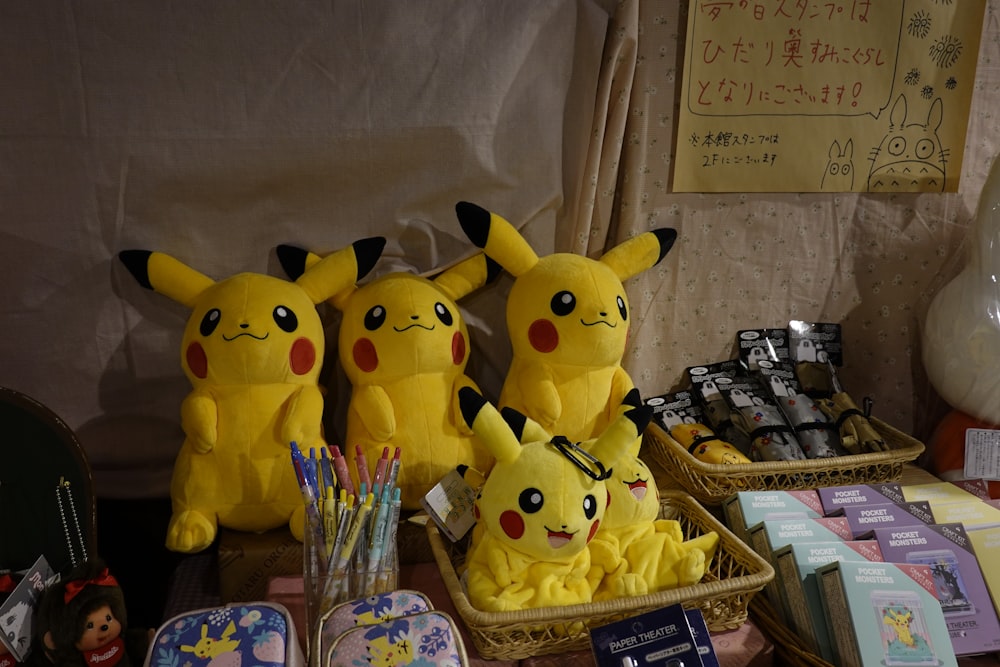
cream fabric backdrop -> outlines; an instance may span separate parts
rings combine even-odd
[[[178,359],[184,309],[138,287],[114,260],[118,250],[138,247],[168,252],[216,279],[247,270],[281,275],[272,248],[290,242],[324,252],[377,233],[390,241],[378,270],[435,271],[472,252],[454,218],[453,203],[464,198],[494,209],[520,227],[540,254],[557,250],[600,255],[605,248],[654,225],[678,228],[679,242],[660,265],[628,283],[634,323],[625,365],[646,396],[674,388],[687,365],[728,358],[737,329],[784,325],[789,318],[843,322],[846,340],[844,383],[853,394],[874,396],[879,417],[919,434],[938,405],[919,376],[919,321],[926,299],[960,263],[960,247],[998,142],[998,28],[995,1],[988,7],[960,193],[952,195],[679,195],[670,193],[671,155],[687,2],[655,1],[524,0],[499,2],[268,2],[257,0],[103,3],[41,1],[0,5],[0,251],[3,291],[2,384],[32,395],[59,413],[79,434],[94,464],[98,494],[110,497],[165,496],[174,454],[181,440],[179,406],[188,389]],[[475,345],[469,371],[495,399],[510,355],[501,314],[510,280],[504,278],[463,302]],[[331,366],[331,428],[338,428],[343,381]],[[337,319],[324,310],[331,332]]]

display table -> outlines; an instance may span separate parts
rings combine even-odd
[[[534,657],[521,660],[487,660],[479,657],[442,581],[436,563],[418,563],[400,566],[399,588],[418,590],[428,596],[434,607],[451,615],[460,629],[471,665],[486,667],[544,667],[560,665],[572,665],[584,667],[592,667],[595,663],[590,651],[578,651],[573,653]],[[750,621],[735,630],[712,634],[712,640],[722,667],[770,667],[773,663],[774,648],[760,630]],[[278,576],[270,579],[267,590],[267,600],[287,606],[293,616],[302,647],[306,646],[305,636],[306,632],[303,581],[300,576]]]

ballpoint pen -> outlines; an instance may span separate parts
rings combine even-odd
[[[339,574],[346,574],[360,535],[364,532],[364,527],[373,504],[373,497],[369,494],[363,503],[357,506],[354,512],[346,535],[337,557],[335,571]]]
[[[323,503],[324,536],[325,538],[325,551],[328,562],[333,552],[333,548],[338,526],[337,524],[338,520],[337,503],[335,496],[335,490],[331,485],[326,488],[326,496]]]
[[[378,568],[377,583],[379,590],[387,590],[390,586],[395,587],[395,580],[389,581],[390,576],[397,574],[391,571],[395,566],[395,560],[397,556],[397,537],[398,525],[401,508],[401,492],[399,487],[393,487],[391,493],[391,510],[388,516],[382,554]]]
[[[334,471],[341,488],[346,489],[349,495],[354,495],[355,490],[347,465],[346,461],[337,445],[330,445]]]
[[[317,553],[324,553],[326,548],[323,533],[323,522],[319,512],[315,491],[310,485],[305,472],[304,458],[296,442],[292,441],[290,445],[292,462],[297,476],[301,495],[305,506],[307,521],[307,529],[311,531],[315,541]]]
[[[378,503],[372,523],[371,536],[369,541],[366,566],[365,589],[365,595],[373,594],[379,568],[382,562],[382,557],[388,528],[388,524],[392,511],[392,505],[389,486],[385,488]]]
[[[389,461],[389,447],[383,447],[382,454],[377,463],[373,482],[377,484],[384,484]]]
[[[355,444],[355,460],[359,481],[361,483],[366,484],[370,489],[372,486],[372,482],[369,471],[367,461],[360,444]]]
[[[320,447],[321,455],[319,462],[320,473],[325,487],[332,488],[336,488],[336,481],[331,462],[328,447]]]
[[[392,461],[389,465],[385,483],[385,485],[392,487],[396,485],[396,483],[401,463],[401,447],[396,447]]]

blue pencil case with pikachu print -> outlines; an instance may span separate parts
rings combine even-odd
[[[256,667],[305,667],[305,658],[297,637],[294,622],[287,608],[277,603],[255,602],[251,603],[236,603],[181,613],[166,621],[156,630],[147,650],[144,667],[207,667],[244,667],[250,665]]]

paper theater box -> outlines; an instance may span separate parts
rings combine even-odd
[[[220,584],[220,596],[223,603],[264,600],[269,578],[284,575],[301,575],[303,571],[303,545],[293,537],[287,527],[259,533],[241,532],[223,528],[219,531],[218,560]]]

